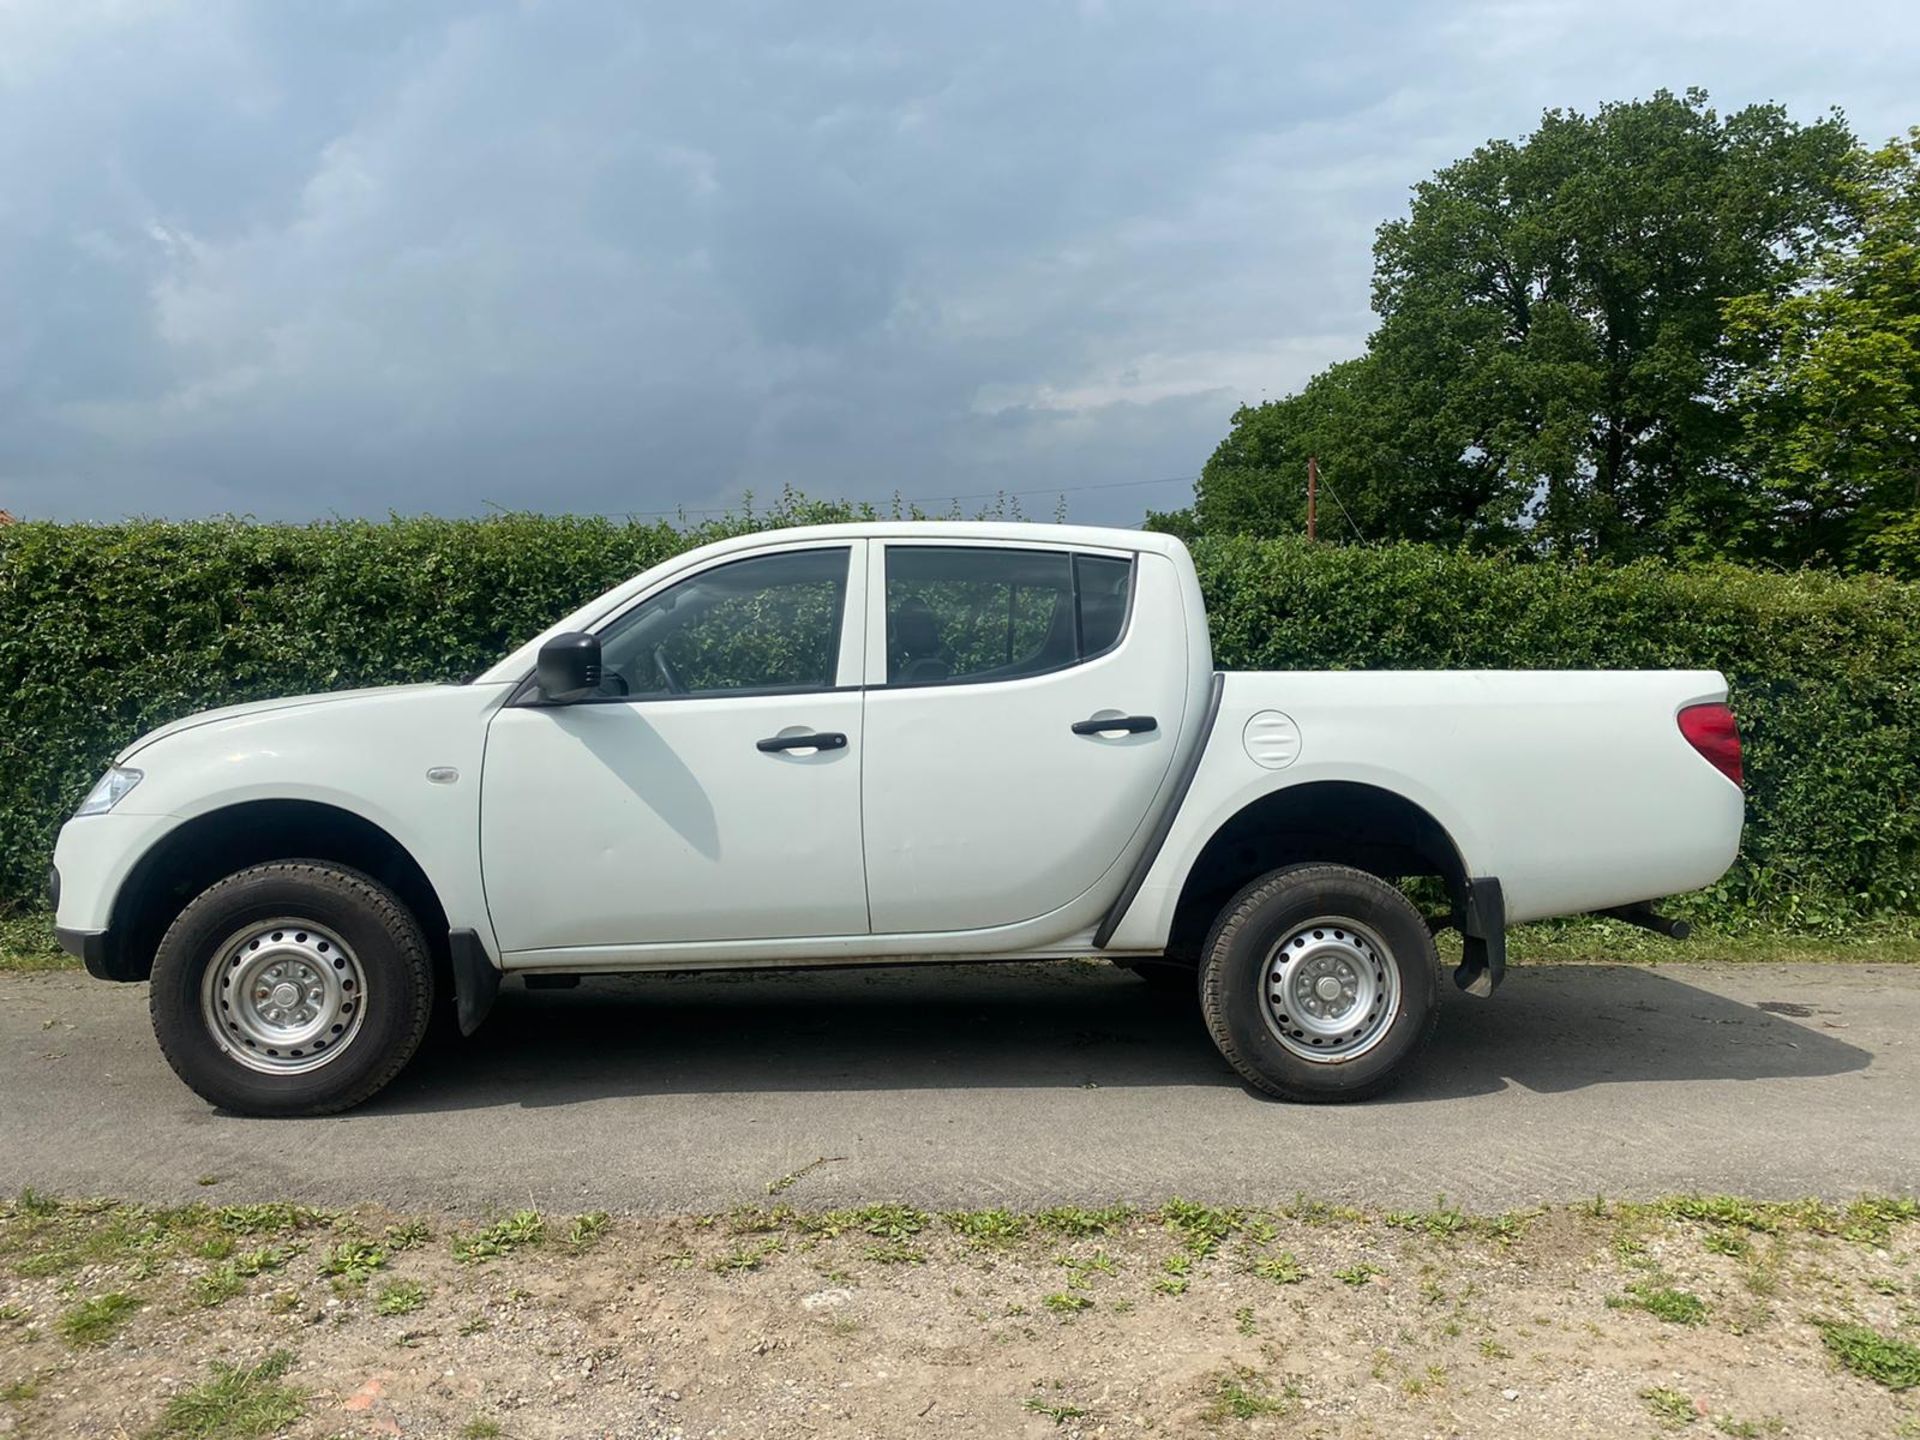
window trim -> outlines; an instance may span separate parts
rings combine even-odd
[[[868,645],[864,690],[903,693],[967,686],[1010,685],[1064,673],[1115,653],[1128,641],[1139,588],[1138,552],[1079,545],[1052,546],[999,540],[916,536],[910,539],[883,539],[870,550],[867,634],[884,637],[881,646]],[[1078,557],[1118,560],[1129,566],[1125,612],[1112,641],[1100,650],[1062,663],[1009,676],[964,676],[917,684],[891,683],[886,676],[887,560],[895,549],[932,549],[1012,552],[1066,556],[1074,608],[1074,634],[1076,653],[1082,645]]]
[[[681,703],[786,696],[806,696],[863,691],[864,645],[867,569],[863,554],[869,544],[863,537],[838,538],[769,547],[723,557],[712,563],[674,574],[620,608],[596,619],[583,632],[599,637],[646,604],[682,584],[730,566],[777,557],[824,551],[840,551],[845,569],[841,579],[841,609],[836,630],[831,682],[825,685],[751,687],[683,694],[586,696],[562,705],[551,705],[539,696],[536,667],[521,680],[505,703],[509,707],[564,709],[582,705]],[[860,625],[862,645],[849,646],[849,628]],[[851,657],[852,677],[847,674]]]

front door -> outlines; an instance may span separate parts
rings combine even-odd
[[[860,687],[864,541],[804,546],[717,563],[642,601],[601,628],[604,678],[599,694],[569,705],[509,704],[490,725],[483,775],[481,857],[489,910],[503,951],[522,952],[565,948],[865,934],[868,923],[861,845],[860,766],[864,743]]]
[[[874,578],[884,590],[885,654],[870,645],[865,733],[864,813],[870,911],[875,934],[962,932],[1021,922],[1051,913],[1099,888],[1116,893],[1124,878],[1115,864],[1144,823],[1180,744],[1189,671],[1184,628],[1167,619],[1182,613],[1176,573],[1166,557],[1007,545],[888,542]]]

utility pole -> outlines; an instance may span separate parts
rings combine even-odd
[[[1318,478],[1317,457],[1310,456],[1307,463],[1307,494],[1306,535],[1309,542],[1315,541],[1317,537],[1317,490]]]

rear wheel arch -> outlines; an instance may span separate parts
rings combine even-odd
[[[1470,891],[1469,867],[1447,829],[1424,807],[1385,787],[1351,781],[1312,781],[1268,792],[1249,802],[1215,830],[1186,872],[1167,942],[1168,957],[1196,963],[1223,908],[1248,884],[1285,867],[1306,864],[1343,864],[1392,883],[1411,877],[1434,877],[1444,889],[1455,925],[1467,914]]]
[[[330,861],[367,875],[394,893],[412,913],[428,941],[438,971],[444,975],[448,962],[448,919],[437,890],[418,860],[389,831],[353,811],[320,802],[301,800],[257,800],[224,806],[195,817],[172,829],[141,858],[122,885],[112,907],[110,966],[115,979],[147,979],[162,936],[191,901],[220,879],[256,864],[297,859]]]

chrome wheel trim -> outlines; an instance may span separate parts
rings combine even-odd
[[[221,1049],[240,1065],[262,1073],[284,1075],[309,1073],[328,1063],[349,1047],[361,1028],[366,1008],[366,977],[357,959],[332,931],[301,917],[285,917],[236,930],[216,951],[201,980],[202,1020]]]
[[[1371,929],[1345,917],[1325,916],[1291,927],[1285,937],[1270,949],[1261,966],[1259,980],[1263,1015],[1271,1033],[1291,1054],[1316,1064],[1351,1061],[1373,1049],[1384,1037],[1401,1007],[1401,980],[1390,950]]]

